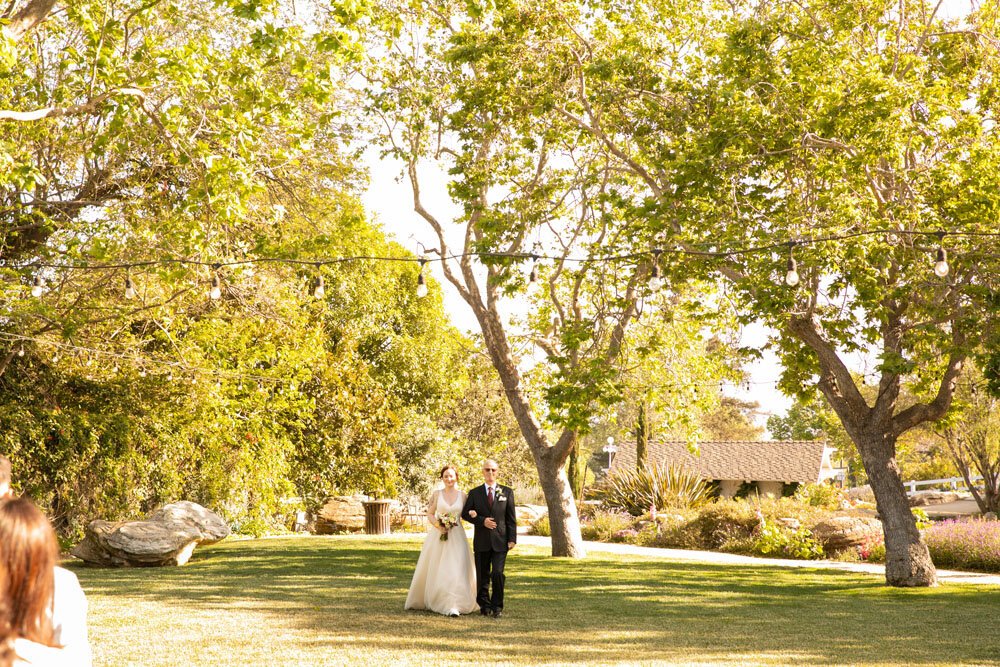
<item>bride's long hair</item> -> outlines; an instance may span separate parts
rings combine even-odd
[[[53,600],[54,586],[54,571],[59,551],[57,539],[48,519],[29,499],[17,498],[0,501],[0,644],[15,638],[24,638],[48,646],[54,646],[52,620],[49,610]]]

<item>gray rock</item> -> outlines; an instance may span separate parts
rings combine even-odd
[[[882,524],[878,519],[866,517],[841,516],[822,520],[811,528],[812,536],[822,544],[827,554],[832,555],[863,544],[882,533]]]
[[[911,507],[921,507],[955,502],[961,498],[960,494],[955,492],[941,491],[921,491],[910,496],[909,501]]]
[[[801,522],[797,519],[793,517],[784,517],[776,519],[777,522],[791,530],[798,530],[801,526]]]
[[[518,524],[532,524],[547,514],[547,508],[543,506],[531,505],[517,505],[515,509]]]
[[[117,567],[182,565],[188,561],[197,545],[214,543],[229,535],[229,528],[218,515],[194,503],[184,501],[165,506],[153,512],[146,520],[116,523],[100,520],[93,520],[87,525],[85,539],[70,553],[89,565],[104,567]]]
[[[121,524],[118,528],[103,540],[106,550],[133,565],[182,565],[188,561],[201,536],[200,530],[195,526],[177,522],[159,522],[146,520]]]
[[[200,533],[198,544],[203,545],[213,544],[229,536],[231,532],[230,528],[219,515],[195,503],[188,501],[179,501],[164,506],[156,510],[147,517],[146,521],[165,523],[179,523],[196,527]]]

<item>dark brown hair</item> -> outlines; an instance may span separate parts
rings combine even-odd
[[[53,599],[54,585],[54,571],[59,551],[55,534],[45,515],[27,498],[0,500],[0,615],[0,641],[19,637],[53,647],[52,619],[48,612]]]
[[[440,472],[439,478],[443,478],[445,472],[450,469],[455,472],[456,480],[457,481],[459,476],[458,472],[455,466],[450,464],[443,467]]]

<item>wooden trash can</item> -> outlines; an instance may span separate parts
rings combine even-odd
[[[393,502],[392,500],[372,500],[363,502],[365,512],[364,533],[373,535],[380,534],[389,534],[391,530],[389,509]]]

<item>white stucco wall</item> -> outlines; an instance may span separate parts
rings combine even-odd
[[[718,481],[720,492],[720,496],[724,498],[731,498],[737,493],[742,483],[742,480],[720,480]]]
[[[782,493],[783,482],[758,482],[757,484],[760,495],[763,496],[773,498],[780,498]]]

